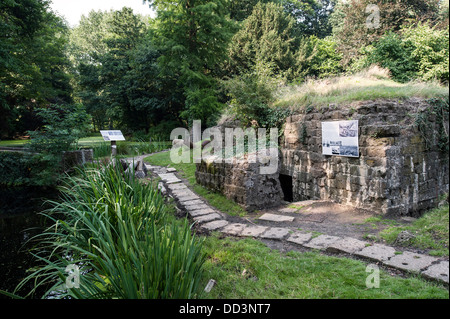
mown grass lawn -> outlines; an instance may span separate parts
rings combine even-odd
[[[366,272],[367,263],[357,260],[346,258],[326,256],[316,252],[301,253],[292,251],[287,253],[283,253],[277,250],[272,250],[258,240],[251,239],[223,238],[217,233],[204,238],[203,249],[207,256],[204,266],[204,273],[203,280],[200,286],[205,287],[210,279],[214,279],[217,283],[210,293],[201,292],[198,298],[203,299],[263,299],[267,298],[278,299],[330,299],[334,298],[351,299],[436,299],[449,298],[449,293],[446,288],[439,284],[427,281],[415,275],[411,275],[407,278],[395,277],[381,269],[380,288],[368,289],[366,285],[366,278],[370,273]],[[171,162],[169,151],[150,156],[144,160],[153,165],[174,167],[194,188],[199,195],[205,197],[212,205],[225,212],[232,212],[237,215],[242,215],[241,208],[220,194],[209,193],[206,189],[195,183],[195,163],[175,164]]]
[[[283,253],[277,250],[272,250],[259,241],[251,239],[221,238],[216,234],[205,239],[203,247],[209,257],[204,265],[205,273],[201,287],[205,287],[210,279],[214,279],[217,283],[210,293],[201,292],[199,298],[224,299],[332,299],[449,299],[449,291],[441,285],[427,281],[414,275],[404,278],[392,276],[382,269],[380,273],[380,287],[370,289],[366,287],[366,278],[373,272],[366,272],[368,263],[348,258],[327,256],[316,252],[293,252]]]

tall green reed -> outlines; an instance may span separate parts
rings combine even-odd
[[[35,281],[35,289],[29,293],[34,293],[38,287],[45,287],[46,292],[42,298],[121,298],[126,299],[149,298],[173,298],[182,299],[195,297],[202,274],[202,266],[206,258],[201,250],[201,243],[192,233],[188,220],[176,220],[168,214],[168,209],[162,196],[152,182],[145,184],[134,178],[134,174],[126,175],[117,161],[115,164],[105,168],[81,169],[78,177],[67,177],[61,188],[63,195],[60,201],[51,203],[53,208],[43,214],[53,223],[47,230],[34,238],[38,243],[36,257],[42,261],[43,267],[34,271],[17,286],[16,293],[30,280]],[[77,265],[80,271],[80,288],[70,288],[65,284],[69,273],[65,272],[67,265]]]

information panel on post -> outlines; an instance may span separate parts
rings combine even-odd
[[[105,141],[109,141],[113,142],[118,141],[125,141],[125,138],[120,130],[109,130],[107,131],[100,131],[101,134],[104,140]]]
[[[347,120],[349,121],[344,121],[322,122],[322,143],[323,155],[330,155],[350,157],[359,157],[359,127],[358,120]]]

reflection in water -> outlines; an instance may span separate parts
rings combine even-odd
[[[13,292],[18,283],[28,275],[27,270],[38,265],[34,257],[30,254],[29,249],[32,248],[32,243],[28,240],[41,232],[45,223],[45,218],[38,213],[45,209],[45,199],[56,198],[56,193],[55,189],[47,190],[29,187],[20,187],[18,188],[0,188],[0,290],[5,290],[9,292]],[[25,295],[31,287],[29,286],[19,293],[19,295]],[[6,297],[0,294],[0,298],[6,298]]]

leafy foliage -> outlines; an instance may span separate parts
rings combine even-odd
[[[373,64],[377,64],[390,70],[393,78],[398,81],[405,82],[418,78],[425,81],[437,80],[443,83],[448,83],[449,79],[449,29],[438,30],[425,24],[421,24],[404,28],[400,34],[389,32],[372,45],[363,49],[364,54],[362,66],[367,67]]]
[[[24,283],[30,280],[36,280],[35,288],[45,285],[48,289],[42,297],[88,299],[118,298],[123,299],[185,299],[195,297],[202,274],[204,255],[201,251],[201,243],[193,236],[187,220],[180,223],[169,222],[168,209],[160,192],[152,183],[145,184],[124,173],[119,162],[104,168],[80,170],[80,177],[67,178],[62,189],[63,195],[62,203],[52,203],[52,207],[45,215],[52,224],[45,232],[36,238],[38,242],[36,255],[45,265],[41,268],[36,270],[17,287],[15,293],[19,292]],[[77,265],[80,270],[80,288],[69,288],[65,285],[68,274],[64,271],[68,265]]]

